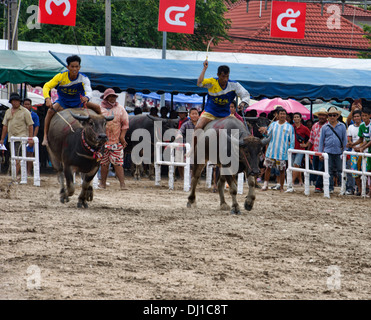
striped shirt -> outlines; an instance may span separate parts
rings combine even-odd
[[[268,128],[268,134],[272,133],[272,137],[267,149],[266,154],[266,158],[278,160],[288,160],[288,149],[290,148],[294,149],[295,143],[295,135],[293,126],[287,122],[280,124],[276,121],[271,124]]]

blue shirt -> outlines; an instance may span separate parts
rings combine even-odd
[[[342,141],[343,147],[341,147],[340,141],[333,131],[332,131],[330,127],[330,123],[323,125],[320,136],[319,147],[319,152],[323,152],[331,154],[342,154],[345,149],[347,142],[347,136],[346,127],[342,122],[338,122],[334,128],[339,137]]]

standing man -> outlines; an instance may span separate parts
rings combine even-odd
[[[316,113],[314,113],[314,116],[318,117],[318,121],[312,127],[310,137],[308,144],[308,150],[312,150],[312,151],[317,152],[319,151],[319,144],[321,132],[322,127],[327,123],[328,115],[326,108],[322,108]],[[321,161],[319,156],[313,156],[312,164],[315,171],[324,171],[324,164],[323,160]],[[319,193],[323,192],[323,175],[318,175],[316,179],[315,186],[315,193]]]
[[[8,134],[8,141],[12,137],[28,137],[28,144],[32,147],[34,143],[32,138],[33,136],[33,123],[31,115],[29,111],[21,105],[21,98],[18,93],[11,93],[10,96],[9,103],[11,103],[12,107],[6,111],[2,124],[3,124],[3,127],[1,136],[0,145],[4,144],[4,140],[6,135]],[[14,142],[15,148],[15,156],[21,156],[21,142]],[[16,163],[16,175],[18,175],[20,171],[20,164],[18,160]]]
[[[188,115],[188,114],[187,110],[185,106],[179,106],[176,111],[179,118],[178,129],[180,129],[183,124],[189,120]]]
[[[118,96],[113,89],[110,88],[105,90],[103,97],[102,95],[103,100],[100,106],[102,115],[107,116],[114,115],[114,119],[106,124],[106,132],[108,139],[105,145],[105,148],[103,156],[101,160],[101,179],[99,187],[105,189],[110,163],[114,166],[115,173],[120,183],[121,190],[127,190],[124,180],[124,171],[123,167],[124,149],[127,144],[125,138],[126,133],[129,127],[128,115],[123,106],[119,104],[116,100]]]
[[[267,148],[264,164],[266,168],[264,178],[264,184],[261,191],[266,191],[268,187],[269,178],[270,179],[271,170],[275,165],[279,170],[279,184],[272,188],[283,192],[283,188],[285,179],[285,173],[287,166],[286,162],[288,159],[288,149],[291,148],[293,149],[295,145],[295,135],[293,126],[286,121],[287,111],[281,106],[276,106],[275,110],[277,111],[278,121],[273,122],[269,125],[268,129],[264,127],[260,127],[262,135],[267,133],[272,136]],[[293,192],[293,188],[289,187],[286,192]]]
[[[86,107],[91,109],[100,115],[100,106],[89,101],[92,96],[92,91],[89,78],[85,75],[79,72],[81,68],[81,59],[78,55],[68,56],[66,60],[67,64],[67,71],[59,73],[43,86],[43,93],[46,105],[49,109],[45,118],[43,145],[47,146],[48,144],[47,136],[49,128],[50,122],[55,113],[67,108],[79,108]],[[54,104],[51,102],[50,93],[50,89],[57,87],[58,99]]]
[[[23,105],[31,114],[32,119],[34,123],[33,126],[33,137],[36,137],[38,133],[40,125],[39,117],[32,109],[32,100],[26,97],[23,101]],[[27,146],[26,149],[26,153],[27,157],[33,157],[34,155],[34,146]],[[27,174],[31,176],[32,167],[32,163],[29,161],[27,161]]]
[[[307,144],[309,140],[310,136],[310,131],[307,127],[302,124],[302,114],[296,111],[293,115],[293,125],[295,133],[295,149],[302,150],[306,150]],[[293,153],[293,162],[292,162],[294,167],[300,168],[303,160],[304,154],[300,153]],[[293,171],[293,184],[297,178],[300,186],[303,184],[302,177],[302,173],[298,171]]]
[[[190,108],[189,113],[189,121],[184,122],[178,131],[178,132],[175,138],[175,142],[180,143],[186,143],[187,141],[186,137],[187,133],[187,130],[191,130],[193,131],[196,125],[199,118],[199,113],[197,109],[198,108]],[[184,148],[180,148],[176,149],[175,157],[175,161],[178,162],[184,162]],[[185,178],[184,177],[184,167],[179,166],[178,169],[179,174],[181,179]],[[183,155],[183,158],[181,158],[181,155]]]
[[[339,116],[341,116],[341,111],[333,106],[328,109],[328,123],[323,126],[321,130],[321,134],[319,144],[319,152],[324,152],[328,154],[329,160],[330,188],[330,193],[334,193],[334,179],[341,173],[342,169],[342,161],[341,156],[345,149],[347,144],[347,135],[346,128],[345,124],[338,121]],[[319,160],[323,161],[323,157],[321,155]]]
[[[354,110],[353,113],[353,123],[349,126],[347,131],[348,141],[347,147],[352,148],[351,151],[356,151],[352,147],[354,142],[355,144],[359,139],[358,135],[360,126],[362,122],[362,114],[361,110]],[[357,195],[361,195],[361,183],[359,175],[353,174],[347,174],[347,180],[346,195],[350,195],[354,194],[354,180],[357,186],[358,190]],[[359,164],[360,157],[354,155],[350,155],[350,167],[352,170],[359,171],[360,167]]]

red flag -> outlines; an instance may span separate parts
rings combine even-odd
[[[306,3],[290,2],[274,1],[272,2],[271,23],[271,37],[290,38],[304,39],[305,29]]]
[[[76,14],[77,0],[39,0],[39,7],[38,22],[47,24],[62,25],[75,26],[76,18]]]
[[[162,31],[180,33],[184,33],[193,34],[194,32],[195,8],[196,4],[196,0],[160,0],[159,10],[158,31]]]

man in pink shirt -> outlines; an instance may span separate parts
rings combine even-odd
[[[101,162],[101,179],[99,187],[105,189],[110,162],[113,166],[117,177],[120,183],[121,190],[127,190],[124,180],[123,160],[124,156],[124,149],[127,144],[125,140],[125,136],[129,126],[128,114],[122,105],[119,104],[116,100],[118,96],[111,88],[105,90],[103,97],[102,95],[103,100],[100,104],[102,115],[107,116],[114,115],[114,120],[106,123],[106,132],[108,139],[105,145],[105,150]]]
[[[328,114],[326,108],[322,108],[316,113],[314,113],[314,116],[318,117],[318,121],[312,127],[310,137],[307,148],[310,151],[313,145],[313,151],[319,152],[319,144],[322,126],[327,123]],[[313,169],[316,171],[324,171],[324,162],[319,159],[319,156],[313,156]],[[318,175],[316,180],[315,189],[315,193],[319,193],[323,192],[323,175]]]

